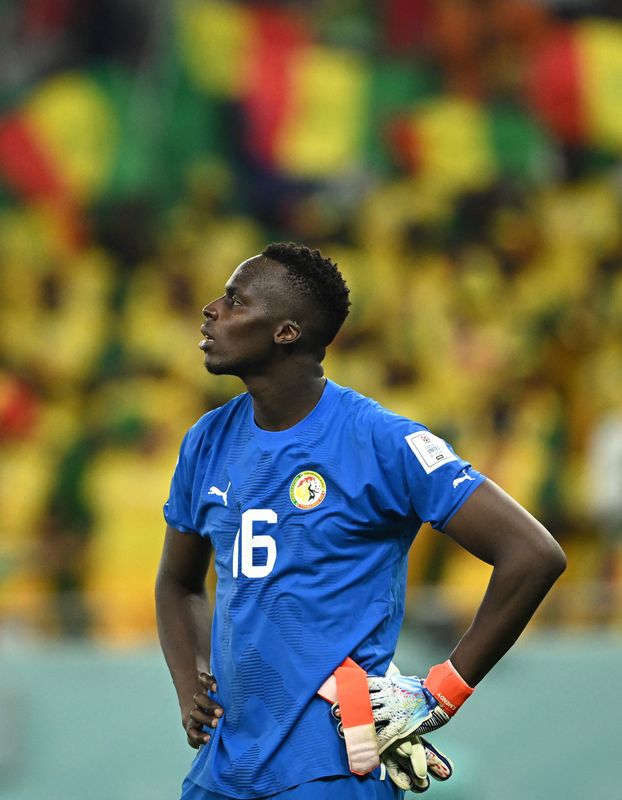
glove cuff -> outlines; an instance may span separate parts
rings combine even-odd
[[[424,681],[424,686],[435,698],[449,716],[453,716],[473,692],[474,688],[470,687],[459,674],[449,659],[442,664],[431,667],[427,676]]]

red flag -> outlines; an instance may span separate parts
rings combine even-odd
[[[36,135],[25,120],[16,114],[0,120],[0,171],[8,184],[21,195],[30,198],[59,198],[67,196],[67,190],[51,160],[41,148]]]
[[[559,28],[551,37],[544,42],[541,49],[536,54],[531,68],[527,86],[527,94],[529,101],[540,117],[556,135],[564,141],[573,144],[583,143],[587,136],[587,124],[582,86],[580,53],[574,28],[565,26]]]
[[[288,116],[293,112],[296,101],[293,71],[294,63],[308,42],[308,35],[300,20],[292,14],[275,8],[264,7],[255,11],[253,21],[254,38],[248,57],[244,94],[245,109],[247,117],[247,137],[249,150],[266,166],[272,165],[276,140],[279,132]]]

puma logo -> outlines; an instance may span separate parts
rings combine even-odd
[[[453,489],[457,488],[458,485],[467,480],[473,481],[475,478],[469,475],[465,471],[463,475],[453,480]]]
[[[227,495],[231,486],[231,482],[229,482],[227,487],[224,491],[215,486],[211,486],[208,492],[208,495],[216,495],[221,497],[225,506],[227,506]]]

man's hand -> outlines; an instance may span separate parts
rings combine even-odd
[[[206,692],[210,691],[213,693],[217,691],[217,685],[213,676],[206,673],[200,673],[198,677],[201,688],[192,695],[193,704],[187,713],[182,713],[182,723],[186,732],[188,744],[195,749],[208,742],[211,738],[210,734],[204,731],[202,727],[215,728],[224,711]]]

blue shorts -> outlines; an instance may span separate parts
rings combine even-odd
[[[403,800],[404,792],[394,785],[388,778],[382,781],[369,777],[337,776],[322,778],[299,785],[260,800],[333,800],[337,798],[341,800]],[[180,800],[231,800],[229,796],[222,795],[203,788],[186,778],[182,787],[182,794]]]

